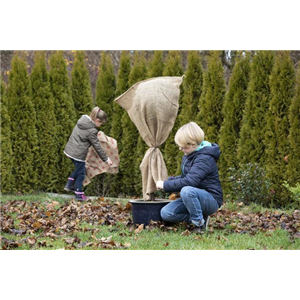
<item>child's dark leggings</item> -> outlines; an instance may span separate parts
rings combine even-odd
[[[82,192],[82,184],[85,177],[85,162],[83,162],[77,161],[71,158],[72,162],[73,162],[75,167],[75,171],[73,171],[70,177],[73,178],[74,178],[75,183],[75,187],[76,191]]]

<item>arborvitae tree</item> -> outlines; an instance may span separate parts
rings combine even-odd
[[[189,51],[188,56],[188,65],[183,82],[183,95],[181,103],[180,113],[178,115],[178,119],[179,125],[177,129],[186,124],[190,122],[195,120],[198,113],[199,101],[202,92],[203,78],[203,70],[200,56],[198,51]],[[181,164],[182,152],[177,150],[177,169],[176,173],[179,174],[181,171]]]
[[[57,154],[58,158],[58,162],[56,171],[59,177],[59,180],[56,186],[56,191],[62,191],[66,182],[74,167],[71,161],[64,153],[64,149],[67,142],[77,121],[75,111],[74,105],[71,94],[70,85],[66,64],[62,51],[57,51],[52,54],[50,58],[50,86],[54,101],[55,114],[57,123],[56,124],[56,141],[58,152]]]
[[[140,51],[135,51],[134,56],[134,63],[129,76],[129,87],[140,81],[145,79],[146,77],[147,72],[147,68],[146,64],[145,55],[144,51],[138,52]]]
[[[242,121],[243,113],[247,96],[247,91],[250,75],[250,57],[248,52],[245,57],[242,56],[236,59],[236,63],[229,81],[229,87],[225,97],[223,112],[224,120],[221,127],[220,132],[219,146],[220,146],[222,153],[219,163],[219,168],[222,182],[222,186],[224,191],[230,186],[227,182],[227,176],[229,173],[229,168],[238,168],[238,162],[236,158],[237,154],[237,149]]]
[[[101,126],[101,131],[108,135],[109,135],[112,124],[113,106],[113,101],[115,98],[116,85],[116,81],[114,73],[114,69],[112,61],[110,54],[103,51],[102,54],[101,61],[99,69],[99,74],[97,79],[96,94],[96,106],[100,107],[108,116],[108,120],[105,124]]]
[[[164,68],[163,53],[163,51],[159,50],[155,51],[154,50],[154,54],[152,58],[149,63],[148,72],[148,78],[158,77],[162,76]]]
[[[130,119],[127,112],[125,110],[121,119],[122,125],[123,134],[122,145],[122,152],[120,156],[120,168],[123,175],[122,185],[123,193],[126,195],[134,195],[136,191],[135,187],[138,183],[142,184],[141,179],[141,173],[135,170],[138,168],[141,160],[134,149],[137,149],[137,145],[139,137],[139,133],[134,124]],[[129,79],[129,87],[138,82],[146,78],[146,64],[144,56],[144,53],[139,54],[136,50],[134,57],[134,64],[130,72]]]
[[[240,139],[238,145],[238,160],[241,164],[250,163],[259,163],[262,167],[263,165],[265,154],[264,138],[266,122],[265,116],[268,109],[271,96],[269,81],[270,74],[274,63],[274,51],[258,51],[254,57],[251,66],[251,72],[247,98],[246,100],[241,129],[240,132]]]
[[[276,56],[275,63],[270,76],[271,98],[270,104],[267,116],[267,120],[265,140],[266,152],[266,166],[267,176],[271,181],[274,192],[274,198],[275,204],[284,205],[289,203],[288,193],[283,189],[283,183],[286,178],[286,163],[284,158],[290,151],[288,142],[289,128],[289,110],[294,93],[295,77],[295,72],[289,51],[278,51]]]
[[[176,133],[179,128],[180,122],[178,116],[177,117],[174,126],[167,139],[161,150],[162,150],[164,158],[167,168],[169,176],[176,174],[178,162],[177,162],[176,158],[178,154],[178,148],[175,143],[174,138]],[[180,51],[169,51],[164,69],[163,76],[182,76],[183,72],[181,59],[181,55]],[[183,90],[181,85],[181,92],[179,102],[179,108],[178,115],[180,115],[182,92]]]
[[[120,64],[119,68],[116,88],[115,97],[116,98],[123,93],[129,89],[129,76],[131,68],[130,63],[130,53],[127,51],[122,51],[120,59]],[[122,130],[121,121],[124,111],[122,107],[114,101],[113,104],[113,108],[112,125],[110,135],[118,141],[118,145],[119,155],[122,151]]]
[[[8,97],[8,104],[11,123],[11,140],[14,159],[14,163],[12,172],[15,178],[15,185],[16,191],[27,193],[29,192],[33,192],[38,185],[36,171],[35,167],[36,163],[36,158],[38,154],[36,126],[36,115],[34,106],[31,100],[31,89],[29,77],[27,71],[25,59],[20,58],[16,53],[12,60],[12,68],[9,76]]]
[[[14,161],[12,152],[11,135],[11,121],[8,112],[6,93],[5,84],[0,78],[1,90],[1,191],[3,194],[8,193],[12,193],[14,189],[13,182],[14,177],[12,172],[13,168]]]
[[[300,62],[298,62],[298,68],[296,84],[295,94],[292,101],[289,112],[289,121],[290,125],[289,136],[289,146],[288,157],[287,176],[288,182],[291,186],[295,186],[298,183],[300,183],[300,154],[299,156],[300,148]]]
[[[211,51],[208,60],[208,66],[204,76],[203,88],[202,93],[199,104],[199,113],[197,117],[196,123],[204,130],[205,134],[205,139],[211,142],[218,142],[220,129],[223,120],[222,109],[225,96],[226,86],[225,87],[224,71],[221,60],[220,55],[220,51]]]
[[[86,66],[85,57],[85,51],[75,51],[75,58],[73,67],[72,72],[72,83],[71,87],[72,93],[72,97],[76,113],[78,120],[84,113],[89,115],[93,107],[93,102],[89,72]]]
[[[35,63],[31,73],[32,96],[32,100],[35,108],[37,121],[36,125],[38,142],[39,154],[35,159],[36,163],[37,174],[39,181],[38,190],[46,191],[50,191],[54,189],[56,181],[58,180],[57,167],[57,150],[56,139],[57,135],[56,130],[56,121],[54,109],[54,103],[50,88],[50,82],[45,60],[45,54],[42,50],[35,52]]]
[[[183,81],[183,87],[184,95],[182,98],[180,115],[178,117],[180,122],[179,126],[182,126],[187,123],[195,120],[195,118],[198,112],[199,102],[200,97],[202,92],[203,78],[203,70],[200,56],[198,51],[189,51],[188,56],[188,67],[185,73],[185,77]]]
[[[120,64],[118,72],[116,91],[115,98],[128,90],[129,86],[129,76],[131,67],[130,64],[130,53],[127,51],[122,51],[120,59]],[[124,109],[118,104],[114,100],[113,104],[113,108],[114,112],[112,118],[112,126],[110,134],[113,138],[117,140],[118,144],[119,155],[121,155],[122,151],[123,130],[122,129],[121,120],[124,113]],[[112,178],[110,190],[110,196],[114,196],[114,197],[118,196],[121,191],[120,182],[122,182],[122,178],[123,176],[122,171],[119,167],[119,173],[111,176]]]
[[[114,72],[114,68],[110,54],[103,51],[99,68],[99,74],[97,79],[96,92],[96,105],[107,114],[108,118],[107,122],[101,126],[100,130],[104,132],[106,135],[110,135],[110,133],[114,116],[113,115],[113,102],[115,98],[116,86],[116,80]],[[93,189],[93,193],[100,195],[107,196],[110,192],[110,187],[112,183],[115,178],[115,175],[107,174],[104,173],[99,176],[95,177],[92,182],[89,186],[89,190]]]

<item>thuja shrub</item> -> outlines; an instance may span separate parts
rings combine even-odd
[[[290,186],[286,181],[283,185],[292,195],[292,198],[297,205],[298,203],[298,208],[300,204],[300,183],[297,183],[294,187]]]
[[[270,190],[271,184],[270,180],[266,176],[265,170],[256,163],[249,163],[238,169],[234,168],[229,169],[231,176],[229,176],[229,180],[231,181],[232,187],[230,195],[232,199],[234,199],[239,202],[243,202],[245,204],[250,204],[252,203],[261,204],[265,206],[273,206],[272,199],[272,191]]]

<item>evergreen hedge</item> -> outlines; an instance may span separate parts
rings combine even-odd
[[[49,75],[46,67],[45,54],[43,51],[35,51],[35,63],[33,67],[31,76],[32,94],[32,99],[36,114],[36,125],[39,154],[35,158],[36,168],[38,179],[38,184],[37,189],[40,191],[50,191],[54,190],[55,185],[59,180],[59,175],[57,172],[58,157],[57,152],[57,130],[55,113],[54,108],[54,103],[50,88],[50,84]]]
[[[14,190],[14,177],[12,172],[13,168],[14,161],[13,157],[11,139],[11,120],[8,111],[8,106],[6,94],[6,87],[4,82],[1,77],[0,81],[1,89],[1,193],[12,193]]]
[[[27,70],[27,64],[24,58],[19,57],[16,53],[12,60],[12,68],[9,75],[8,96],[8,100],[9,114],[11,122],[11,142],[13,155],[14,159],[12,171],[15,183],[15,191],[23,193],[30,193],[39,188],[39,183],[36,170],[38,151],[38,145],[36,127],[36,114],[32,99],[31,86],[29,76]]]

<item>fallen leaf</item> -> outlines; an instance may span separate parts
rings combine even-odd
[[[33,227],[36,229],[38,229],[42,227],[42,224],[40,222],[36,222],[32,224],[32,228]]]
[[[178,195],[179,194],[173,193],[169,196],[169,200],[174,200],[179,198]]]
[[[68,244],[73,244],[75,239],[76,238],[64,238],[63,240]]]
[[[181,233],[181,235],[188,236],[190,235],[190,231],[188,229],[186,230],[185,231]]]
[[[27,243],[32,246],[33,245],[37,242],[37,239],[34,237],[28,237],[27,239]]]
[[[144,224],[139,225],[138,227],[135,231],[136,234],[139,234],[144,228]]]

